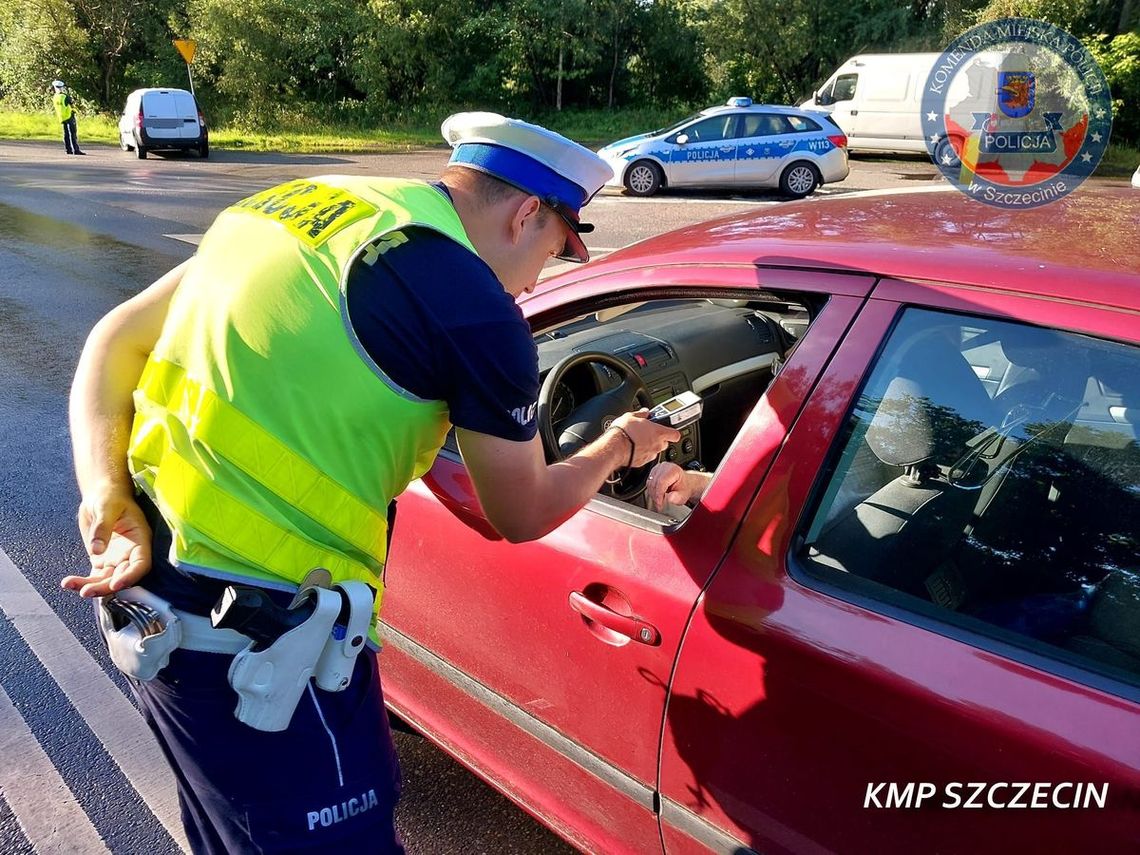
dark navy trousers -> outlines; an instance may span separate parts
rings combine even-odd
[[[179,650],[154,680],[144,683],[132,681],[138,701],[176,775],[183,823],[194,853],[300,853],[334,851],[344,853],[403,853],[394,825],[394,811],[400,790],[400,775],[383,702],[374,651],[366,650],[359,656],[351,685],[341,693],[324,692],[311,683],[286,731],[271,734],[248,727],[233,717],[237,698],[226,677],[232,656]]]
[[[77,139],[77,125],[75,117],[73,116],[67,120],[62,122],[63,140],[67,154],[74,154],[80,151]]]
[[[394,810],[400,794],[400,773],[382,695],[375,651],[365,648],[358,657],[350,686],[341,692],[325,692],[310,681],[287,730],[277,733],[259,731],[239,722],[233,715],[239,699],[226,678],[233,656],[177,649],[168,666],[149,682],[131,681],[138,703],[176,775],[183,825],[195,855],[244,855],[248,853],[369,853],[401,855],[404,851],[394,826]],[[154,531],[153,567],[141,584],[179,609],[205,616],[225,588],[225,582],[175,569],[167,559],[172,535],[148,500],[141,499]],[[280,592],[269,592],[282,607],[292,598]]]

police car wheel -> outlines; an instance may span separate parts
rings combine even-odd
[[[638,161],[632,165],[626,174],[624,184],[631,194],[638,196],[650,196],[657,192],[662,183],[662,177],[660,169],[657,165],[649,161]]]
[[[937,166],[955,169],[961,165],[960,157],[950,137],[943,137],[938,142],[935,149],[935,161]]]
[[[811,194],[820,184],[818,174],[812,165],[803,161],[799,161],[788,166],[781,175],[780,182],[780,188],[783,193],[794,198],[802,198]]]

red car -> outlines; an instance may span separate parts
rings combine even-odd
[[[390,708],[572,843],[591,852],[1138,851],[1140,840],[1140,199],[1131,190],[1083,190],[1034,211],[1012,212],[978,204],[953,191],[816,200],[713,221],[640,243],[548,283],[525,302],[544,374],[541,425],[551,459],[571,452],[636,400],[655,403],[684,390],[703,397],[703,416],[668,453],[670,460],[714,474],[696,507],[658,514],[645,508],[645,469],[625,477],[542,541],[511,546],[488,528],[454,445],[401,499],[388,570],[381,666]]]

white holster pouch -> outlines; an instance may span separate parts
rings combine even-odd
[[[327,692],[343,691],[350,683],[357,657],[364,647],[373,615],[374,593],[366,583],[356,581],[335,584],[334,589],[343,598],[341,615],[348,613],[344,626],[336,626],[317,663],[314,675],[317,686]]]
[[[96,611],[99,627],[107,645],[110,657],[117,668],[127,676],[142,681],[150,681],[169,663],[171,653],[180,646],[182,635],[181,622],[169,603],[141,588],[133,587],[121,591],[114,595],[100,598]]]
[[[372,617],[373,591],[366,583],[351,581],[335,585],[332,590],[320,587],[305,588],[303,595],[316,600],[314,611],[308,619],[279,637],[265,649],[255,651],[253,643],[236,655],[228,671],[229,682],[240,698],[234,715],[242,722],[256,729],[273,732],[287,728],[311,677],[323,691],[343,691],[350,684],[356,658],[364,646]],[[337,625],[338,615],[344,619]]]
[[[340,610],[341,599],[337,592],[322,588],[310,588],[310,596],[316,598],[316,608],[307,620],[282,635],[266,649],[255,652],[253,643],[236,655],[228,671],[229,682],[240,697],[235,713],[238,720],[256,729],[271,732],[285,730],[326,646],[330,643],[333,627]]]

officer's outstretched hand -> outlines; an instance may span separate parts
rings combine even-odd
[[[682,434],[674,428],[654,423],[648,419],[649,409],[643,408],[636,411],[626,413],[615,419],[612,426],[622,428],[634,444],[633,467],[643,466],[652,461],[672,443],[680,440]]]
[[[152,531],[141,509],[131,496],[121,493],[110,493],[89,499],[85,498],[79,508],[78,523],[91,564],[91,573],[86,576],[67,576],[60,583],[64,589],[78,592],[83,597],[105,596],[135,585],[151,568]]]

